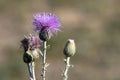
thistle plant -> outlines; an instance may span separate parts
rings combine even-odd
[[[45,80],[46,78],[46,69],[48,65],[46,62],[46,56],[47,46],[47,42],[53,35],[54,34],[59,31],[60,24],[58,18],[58,17],[51,13],[37,13],[39,14],[35,14],[34,17],[33,26],[34,24],[34,29],[37,33],[38,31],[39,37],[43,42],[43,52],[42,63],[43,61],[42,70],[42,80]]]
[[[65,60],[64,60],[66,65],[65,68],[63,75],[64,76],[64,80],[68,80],[68,71],[70,66],[72,66],[70,63],[70,58],[75,54],[76,50],[75,44],[74,40],[70,39],[68,39],[68,42],[67,40],[66,44],[64,48],[64,52],[63,50],[65,56]]]
[[[30,34],[29,36],[25,36],[23,40],[21,40],[22,46],[24,50],[23,57],[23,61],[27,64],[30,77],[30,80],[36,80],[35,73],[35,63],[36,59],[39,59],[37,58],[42,57],[42,70],[41,72],[42,80],[46,80],[46,71],[49,64],[47,62],[46,64],[47,56],[46,58],[47,50],[47,43],[54,35],[55,34],[59,31],[60,31],[60,24],[59,20],[57,16],[51,13],[47,13],[43,12],[43,13],[34,14],[33,23],[33,30],[38,34],[36,35]],[[65,61],[65,69],[63,75],[64,73],[64,80],[67,80],[68,78],[68,72],[70,65],[71,67],[70,62],[70,58],[74,55],[76,51],[75,49],[75,45],[74,40],[70,39],[69,38],[66,44],[64,49]],[[40,47],[43,46],[43,51],[40,50]]]
[[[23,61],[27,64],[30,77],[31,80],[36,80],[35,75],[35,59],[39,58],[40,53],[42,56],[41,50],[40,52],[39,48],[42,42],[39,38],[38,36],[32,35],[31,34],[27,37],[26,37],[21,41],[23,49],[24,49],[23,60]]]

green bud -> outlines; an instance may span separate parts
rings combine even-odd
[[[69,38],[67,42],[66,43],[66,44],[64,48],[64,52],[63,50],[65,56],[68,57],[70,57],[74,55],[76,51],[75,43],[74,40],[70,39]]]
[[[33,61],[34,61],[32,54],[28,51],[30,50],[26,51],[23,55],[23,60],[25,63],[29,63]]]

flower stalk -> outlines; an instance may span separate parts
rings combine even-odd
[[[62,80],[68,80],[68,71],[71,65],[70,64],[70,57],[66,57],[65,62],[66,66],[65,67],[64,74],[63,72],[64,79]]]
[[[35,73],[35,62],[30,63],[32,64],[32,69],[33,79],[36,80]]]
[[[32,69],[32,64],[31,63],[27,63],[28,71],[30,76],[30,80],[34,80]]]
[[[47,45],[46,47],[47,41],[44,41],[43,44],[43,55],[42,59],[43,63],[42,68],[42,73],[41,77],[42,75],[42,80],[45,80],[46,78],[46,66],[47,68],[46,63],[46,53]]]

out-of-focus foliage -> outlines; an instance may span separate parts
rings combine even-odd
[[[33,34],[33,29],[32,31],[33,26],[32,22],[33,16],[34,13],[43,12],[52,12],[59,16],[62,25],[61,32],[60,32],[47,43],[49,44],[47,58],[48,56],[47,62],[51,64],[48,68],[47,74],[47,78],[50,80],[62,80],[62,76],[61,75],[63,71],[62,70],[64,69],[64,65],[63,58],[64,60],[63,50],[66,40],[70,38],[70,39],[74,39],[77,45],[77,50],[76,55],[72,57],[71,63],[74,64],[74,68],[71,68],[69,73],[69,80],[119,80],[120,78],[119,73],[120,75],[120,53],[119,55],[120,49],[120,4],[119,6],[120,2],[119,0],[0,0],[0,47],[0,80],[28,80],[28,73],[26,64],[25,63],[24,64],[22,59],[23,53],[22,49],[20,47],[20,40],[24,37],[22,36],[27,35],[32,32]],[[41,59],[37,61],[36,68],[38,74],[36,74],[37,76],[37,80],[41,77],[40,76]]]

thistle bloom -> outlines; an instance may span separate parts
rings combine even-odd
[[[29,36],[24,38],[21,42],[24,49],[24,52],[23,59],[25,63],[28,63],[39,57],[39,53],[40,54],[42,55],[42,54],[39,48],[42,44],[42,42],[39,38],[38,36],[32,35],[30,34]]]
[[[38,36],[35,36],[30,34],[30,36],[28,38],[30,49],[33,50],[36,48],[38,48],[42,45],[42,41],[40,40]]]
[[[33,24],[34,26],[34,30],[39,32],[39,37],[44,41],[51,38],[55,32],[56,33],[58,31],[59,31],[60,24],[58,18],[58,17],[51,13],[40,13],[35,15],[34,16]]]
[[[30,34],[29,36],[24,38],[21,42],[24,49],[26,51],[27,51],[29,47],[30,50],[33,50],[40,47],[42,43],[42,42],[39,38],[38,36],[32,35]]]

